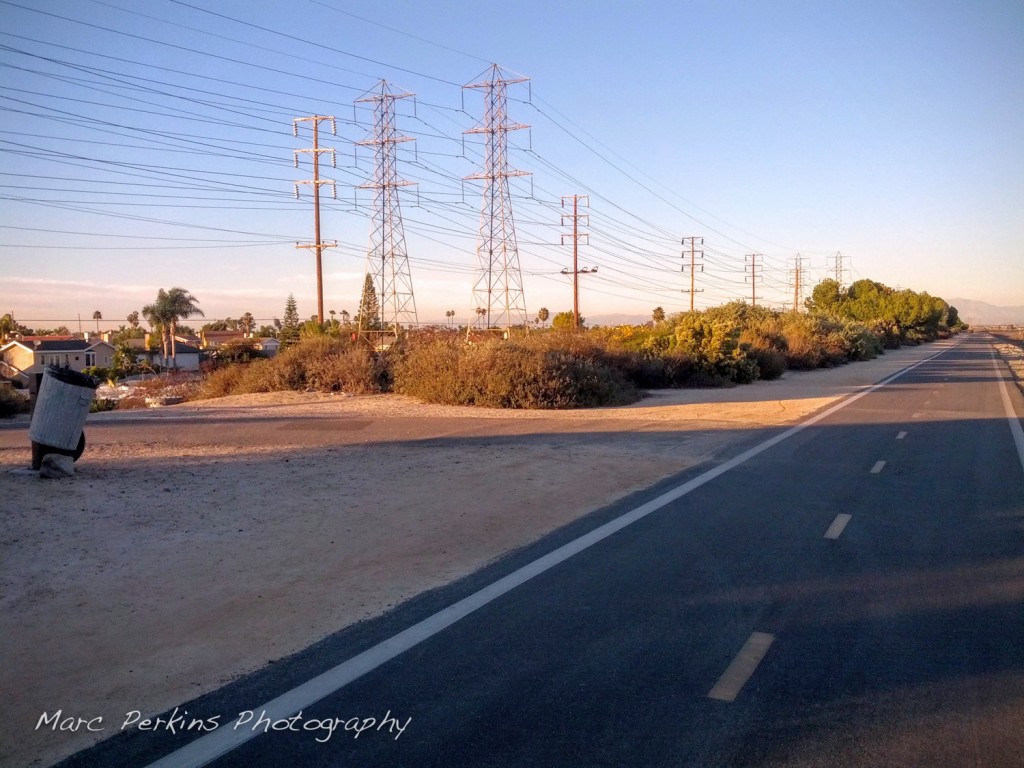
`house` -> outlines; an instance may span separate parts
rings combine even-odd
[[[0,375],[27,384],[34,374],[41,374],[47,364],[82,372],[85,368],[94,366],[108,368],[113,364],[114,347],[103,341],[93,341],[71,336],[23,336],[0,347]]]
[[[212,330],[203,330],[201,333],[201,344],[203,349],[215,349],[223,345],[243,342],[247,340],[245,332],[238,330],[226,330],[222,331]]]
[[[185,371],[199,371],[202,352],[198,347],[176,342],[175,347],[175,355],[172,360],[169,349],[166,359],[161,350],[150,352],[145,352],[142,356],[146,358],[150,364],[166,369],[175,369]]]
[[[264,337],[256,340],[256,349],[260,350],[268,357],[273,357],[280,351],[280,341],[273,337]]]

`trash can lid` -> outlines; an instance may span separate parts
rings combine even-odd
[[[52,365],[48,365],[45,369],[45,373],[66,384],[93,389],[97,389],[101,381],[95,377],[75,371],[69,368],[62,368]]]

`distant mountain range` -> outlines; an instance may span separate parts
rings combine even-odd
[[[652,320],[651,315],[631,314],[614,314],[596,315],[592,316],[585,313],[581,312],[588,327],[599,326],[641,325]]]
[[[959,317],[970,326],[983,325],[1024,325],[1024,306],[997,306],[983,302],[960,298],[947,299],[950,305],[956,307]]]

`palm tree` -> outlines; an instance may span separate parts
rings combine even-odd
[[[133,311],[126,318],[130,325],[133,330],[139,327],[140,321],[140,313],[137,311]]]
[[[542,326],[549,319],[550,313],[548,309],[543,306],[538,312],[537,319],[541,322]]]
[[[156,301],[152,304],[147,305],[142,308],[142,315],[149,323],[154,331],[160,330],[161,337],[162,357],[166,361],[169,348],[169,335],[168,294],[162,287],[158,292]]]
[[[197,315],[201,317],[205,316],[202,310],[197,307],[198,300],[185,289],[178,287],[172,287],[166,294],[166,308],[170,331],[170,343],[172,366],[176,368],[176,347],[175,336],[179,320],[187,319]]]
[[[102,318],[102,314],[99,310],[95,310],[92,315],[92,319],[96,320],[97,334],[100,330],[99,326],[99,322]]]
[[[245,312],[238,322],[238,326],[242,330],[246,337],[250,337],[255,326],[256,325],[254,316],[249,312]]]

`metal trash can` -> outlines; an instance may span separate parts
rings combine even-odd
[[[83,428],[96,390],[100,382],[94,377],[65,368],[46,366],[36,399],[29,430],[29,437],[32,442],[32,468],[39,470],[44,454],[55,453],[72,456],[75,461],[83,454],[85,441]]]

